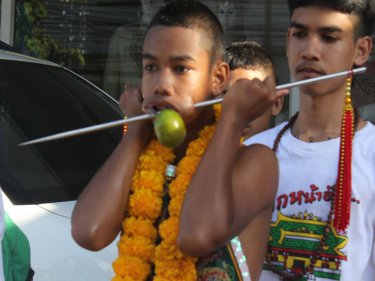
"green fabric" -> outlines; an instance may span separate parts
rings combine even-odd
[[[25,281],[28,275],[29,270],[30,266],[30,248],[28,239],[18,226],[13,222],[9,216],[5,212],[5,230],[2,242],[3,261],[4,273],[5,281]]]
[[[235,269],[238,268],[236,260],[235,260],[231,249],[229,244],[218,249],[206,257],[199,259],[196,266],[197,270],[198,277],[197,281],[208,281],[212,280],[219,281],[243,281],[240,271]]]

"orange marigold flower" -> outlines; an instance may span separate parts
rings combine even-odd
[[[207,147],[208,143],[208,141],[206,141],[200,138],[198,138],[198,139],[190,143],[186,152],[186,155],[189,156],[202,156],[204,153]]]
[[[123,234],[118,242],[119,258],[112,263],[116,275],[112,281],[145,281],[151,273],[151,263],[153,262],[155,267],[153,281],[194,281],[198,278],[195,266],[197,259],[183,255],[177,247],[176,243],[179,225],[179,218],[185,192],[204,152],[215,130],[215,126],[206,126],[199,134],[199,138],[190,143],[185,156],[180,162],[177,168],[177,178],[169,184],[169,194],[171,198],[168,208],[170,217],[159,225],[159,234],[162,241],[156,248],[155,243],[158,234],[153,224],[160,215],[163,202],[165,171],[167,164],[173,161],[175,157],[172,150],[163,146],[156,140],[151,141],[139,158],[132,181],[132,190],[127,207],[127,217],[123,223]]]
[[[172,197],[169,203],[168,209],[170,216],[175,216],[179,217],[180,216],[183,200],[184,199],[183,196]]]
[[[123,281],[138,281],[133,278],[129,276],[125,276],[123,279]]]
[[[172,216],[160,223],[159,229],[160,237],[165,241],[168,243],[172,244],[176,244],[177,240],[177,237],[179,229],[179,221],[178,217],[174,216]]]
[[[169,260],[171,261],[175,259],[179,259],[184,257],[184,256],[180,250],[178,249],[177,245],[163,240],[155,249],[155,261],[160,260]]]
[[[139,189],[149,189],[155,192],[160,196],[161,196],[163,192],[164,180],[165,182],[164,174],[162,174],[152,170],[147,170],[145,172],[144,170],[137,172],[133,177],[132,191]]]
[[[132,216],[140,217],[145,219],[149,219],[154,222],[161,214],[162,203],[162,199],[155,194],[155,193],[150,190],[144,189],[139,189],[134,192],[130,197],[129,202],[129,214]]]
[[[138,281],[136,280],[130,276],[126,276],[121,280],[124,281]]]
[[[166,147],[161,144],[156,140],[152,140],[148,145],[147,149],[149,149],[155,152],[155,154],[161,157],[162,157],[163,161],[167,162],[171,162],[174,160],[175,156],[173,153],[172,149]]]
[[[119,256],[112,264],[115,273],[120,276],[124,278],[126,277],[130,277],[134,279],[135,280],[146,280],[151,271],[151,265],[146,262],[136,257],[123,256]],[[126,279],[124,280],[128,280],[130,279]]]
[[[141,155],[138,162],[137,166],[137,170],[139,171],[144,170],[151,170],[155,171],[159,173],[163,173],[167,164],[167,162],[163,161],[162,157],[157,156],[154,152],[151,151],[146,154]]]
[[[221,104],[217,104],[213,105],[213,106],[215,114],[215,120],[216,122],[220,119],[221,115],[222,108]]]
[[[192,177],[192,175],[183,174],[179,174],[169,185],[169,194],[171,198],[175,197],[182,196],[185,194]]]
[[[153,281],[170,281],[170,280],[163,277],[157,276],[156,275],[153,279]]]
[[[124,235],[120,237],[120,241],[118,243],[119,254],[124,256],[126,255],[140,258],[145,261],[151,263],[154,257],[155,247],[154,243],[151,240],[141,236],[131,237],[129,237],[125,235]]]
[[[122,277],[117,275],[118,276],[116,276],[110,281],[138,281],[133,278],[129,276]]]
[[[207,126],[203,128],[203,130],[199,132],[199,134],[201,138],[198,139],[202,139],[202,140],[207,142],[208,143],[211,139],[216,128],[215,126],[211,125],[212,126]]]
[[[153,224],[151,220],[144,219],[132,217],[128,217],[123,223],[123,229],[127,236],[140,236],[151,239],[151,240],[155,241],[157,237],[157,231]]]
[[[186,156],[180,161],[177,167],[177,175],[182,174],[193,175],[195,172],[201,158],[202,157],[194,156]]]

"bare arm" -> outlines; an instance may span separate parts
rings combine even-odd
[[[272,208],[274,198],[278,182],[278,164],[273,151],[263,145],[257,145],[239,148],[239,142],[243,128],[248,121],[256,118],[270,105],[275,97],[275,93],[271,91],[261,82],[242,81],[230,88],[235,94],[228,93],[224,99],[222,117],[217,126],[216,131],[204,155],[188,189],[182,210],[178,243],[181,250],[190,255],[199,256],[206,255],[225,243],[245,228],[259,214],[265,210]]]
[[[270,222],[272,214],[272,207],[271,207],[259,213],[245,229],[238,236],[242,246],[243,252],[246,257],[246,261],[249,269],[252,281],[259,280],[263,267],[264,262],[266,256],[270,225]]]
[[[87,185],[80,195],[74,208],[71,221],[72,227],[71,231],[74,239],[78,244],[85,248],[92,250],[99,250],[106,246],[114,240],[121,228],[121,224],[124,216],[133,175],[137,161],[142,150],[150,138],[152,131],[152,124],[149,122],[137,122],[129,125],[127,132],[111,155]],[[129,109],[131,115],[137,115],[141,112],[140,107],[139,92],[127,93],[127,109]]]

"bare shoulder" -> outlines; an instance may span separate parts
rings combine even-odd
[[[272,149],[265,145],[261,144],[253,144],[249,146],[242,146],[240,149],[236,160],[241,162],[245,167],[248,165],[252,165],[255,160],[258,164],[262,164],[277,165],[277,159],[275,153]]]
[[[272,204],[277,191],[279,176],[279,171],[277,158],[274,151],[265,145],[259,144],[255,144],[241,148],[236,157],[235,167],[233,177],[234,175],[234,181],[235,187],[245,193],[249,193],[252,197],[257,194],[262,198],[264,205],[263,207],[267,207]]]

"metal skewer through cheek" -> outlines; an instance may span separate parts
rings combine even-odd
[[[61,139],[65,138],[84,134],[97,131],[122,125],[128,123],[150,119],[156,116],[157,112],[153,111],[152,113],[137,116],[121,120],[114,121],[79,129],[64,132],[48,136],[25,142],[19,144],[19,146],[24,146],[44,142]],[[360,68],[334,73],[313,78],[285,84],[276,87],[276,90],[280,90],[314,83],[324,80],[345,76],[353,74],[358,74],[362,73],[366,71],[366,67],[362,67]],[[194,107],[197,108],[215,104],[223,101],[223,98],[217,98],[217,99],[205,101],[194,104]]]

